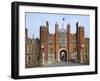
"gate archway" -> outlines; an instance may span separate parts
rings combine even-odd
[[[59,55],[61,63],[62,62],[66,62],[67,60],[67,52],[65,50],[61,50]]]

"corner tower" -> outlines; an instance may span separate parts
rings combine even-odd
[[[66,34],[67,38],[67,44],[68,56],[68,61],[72,60],[71,59],[72,49],[73,48],[72,41],[72,35],[70,31],[70,24],[68,24],[67,27],[67,34],[66,32],[67,36]]]
[[[85,44],[84,31],[84,27],[83,26],[79,26],[77,21],[76,25],[76,29],[77,29],[76,33],[77,41],[77,59],[79,63],[84,63],[85,61],[84,56],[85,58]]]
[[[58,25],[59,26],[56,22],[55,27],[55,57],[56,61],[60,61],[58,59],[58,50],[60,49],[59,45],[59,41],[60,40],[59,36],[60,38],[59,34],[60,36],[59,31]]]
[[[40,46],[41,60],[42,64],[46,64],[48,60],[48,33],[49,35],[48,28],[49,24],[47,20],[46,23],[46,25],[40,26]]]

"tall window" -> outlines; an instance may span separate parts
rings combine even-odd
[[[50,48],[50,53],[53,53],[53,48]]]
[[[30,46],[27,46],[27,53],[31,53],[28,51],[30,50]]]
[[[67,41],[66,34],[66,29],[65,31],[63,27],[60,32],[61,36],[60,34],[60,43],[62,48],[66,47],[66,39]]]
[[[30,63],[31,61],[31,56],[29,55],[28,54],[26,59],[27,63]]]

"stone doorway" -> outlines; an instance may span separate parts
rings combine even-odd
[[[67,52],[65,50],[61,50],[60,53],[60,61],[62,62],[66,62],[67,60]]]

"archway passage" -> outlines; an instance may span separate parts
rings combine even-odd
[[[60,53],[60,61],[65,62],[67,61],[67,52],[65,50],[61,50]]]

